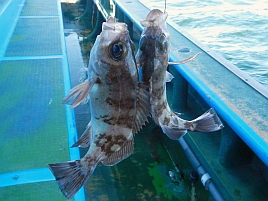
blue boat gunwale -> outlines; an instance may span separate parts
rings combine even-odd
[[[174,67],[201,96],[209,106],[213,107],[216,111],[240,137],[255,153],[265,164],[268,167],[268,144],[243,120],[230,108],[207,86],[189,69],[183,65],[179,66],[174,64]],[[265,87],[241,70],[216,53],[208,47],[202,44],[189,34],[181,29],[180,27],[170,20],[168,20],[168,29],[174,29],[199,48],[219,63],[226,67],[230,72],[234,74],[243,81],[265,97],[268,100],[268,91]],[[126,12],[129,10],[123,2],[119,0],[114,0],[115,3],[125,15],[128,18],[133,22],[133,26],[137,27],[142,32],[143,28],[140,23],[141,18],[138,19],[130,13]],[[178,61],[180,60],[175,53],[171,51],[170,56],[170,61]],[[151,10],[143,4],[147,12],[147,13]],[[141,4],[143,2],[138,2]]]

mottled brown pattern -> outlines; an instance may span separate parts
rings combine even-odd
[[[106,156],[108,156],[113,153],[116,151],[112,150],[112,147],[118,145],[120,147],[126,142],[127,138],[123,135],[110,135],[106,136],[106,134],[101,136],[95,141],[96,145],[97,146],[101,148],[101,152],[104,152]]]
[[[193,123],[188,121],[186,121],[184,125],[187,130],[192,130],[194,127]]]
[[[168,125],[170,121],[170,118],[169,117],[165,117],[163,123],[164,125]]]
[[[157,102],[155,106],[155,107],[152,108],[153,113],[154,111],[154,116],[157,117],[161,116],[161,115],[164,110],[165,108],[166,110],[166,103],[165,102],[159,103],[161,102]]]
[[[114,104],[114,101],[109,97],[107,97],[105,101],[107,104],[112,105]]]

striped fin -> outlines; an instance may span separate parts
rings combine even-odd
[[[180,128],[176,126],[172,127],[164,125],[161,125],[160,123],[161,128],[164,134],[165,133],[170,139],[175,140],[177,140],[178,139],[187,133],[187,130],[185,129]]]
[[[50,170],[53,174],[57,182],[60,189],[65,197],[68,199],[74,196],[77,192],[87,180],[90,177],[98,163],[97,161],[93,161],[91,164],[87,164],[86,168],[79,159],[74,161],[64,162],[65,163],[48,164],[48,166]]]
[[[191,121],[194,125],[195,124],[194,130],[191,131],[198,132],[212,132],[220,130],[224,127],[220,119],[217,114],[213,108],[210,108],[209,110],[197,118]]]
[[[134,142],[133,138],[125,142],[123,146],[116,152],[109,156],[109,157],[102,161],[103,165],[110,166],[111,166],[115,165],[128,157],[133,153],[134,149]]]
[[[81,104],[85,104],[88,102],[89,96],[90,91],[97,79],[98,78],[94,78],[87,80],[81,84],[80,84],[72,89],[69,93],[69,94],[64,97],[62,101],[63,105],[64,104],[72,105],[70,109],[72,109],[76,107]]]
[[[71,148],[76,147],[86,148],[86,147],[90,146],[91,141],[92,137],[92,131],[91,122],[88,123],[90,124],[88,124],[86,129],[79,139],[78,140],[78,141],[71,146]]]
[[[148,86],[142,85],[144,84],[139,83],[138,88],[137,97],[136,112],[136,116],[134,124],[133,131],[134,134],[140,131],[143,125],[145,125],[148,120],[147,118],[150,114],[150,94],[148,91]]]
[[[162,130],[170,139],[175,140],[179,139],[181,137],[189,131],[196,132],[212,132],[217,131],[223,128],[224,127],[221,121],[213,108],[210,108],[209,110],[197,118],[191,121],[189,121],[183,120],[176,116],[173,116],[172,120],[169,120],[172,122],[172,126],[168,125],[164,125],[164,123],[163,122],[159,122],[160,126],[161,126]]]

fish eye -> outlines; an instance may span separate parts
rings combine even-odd
[[[145,36],[142,36],[139,42],[139,49],[142,51],[144,51],[147,44],[147,41]]]
[[[168,41],[165,35],[163,33],[160,37],[159,41],[160,43],[160,50],[163,51],[167,51],[168,47]]]
[[[122,60],[127,54],[128,50],[127,52],[127,48],[125,44],[126,43],[124,43],[120,41],[115,41],[109,45],[109,53],[112,59],[118,61]]]

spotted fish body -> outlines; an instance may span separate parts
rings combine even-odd
[[[70,104],[74,107],[85,102],[89,96],[91,115],[91,120],[82,136],[74,146],[86,147],[90,145],[87,153],[82,159],[64,163],[49,164],[50,169],[54,175],[63,194],[68,198],[72,197],[92,174],[96,166],[101,162],[106,166],[114,165],[132,154],[134,147],[133,135],[140,129],[147,119],[149,112],[149,94],[138,81],[138,74],[133,51],[133,45],[130,39],[126,24],[122,23],[116,23],[114,18],[110,18],[103,24],[102,31],[97,38],[91,51],[88,73],[88,80],[74,88],[63,100],[63,103]]]
[[[211,109],[199,117],[191,121],[188,121],[178,117],[169,107],[166,96],[166,82],[170,80],[171,74],[167,72],[168,61],[170,45],[170,36],[166,24],[167,14],[157,9],[153,9],[147,16],[145,20],[141,22],[142,26],[144,27],[144,31],[142,32],[138,51],[136,55],[136,60],[139,67],[140,65],[140,80],[148,85],[151,96],[150,100],[152,116],[156,124],[160,126],[165,134],[172,139],[178,139],[189,131],[208,132],[217,131],[223,127],[222,123],[213,109]],[[195,57],[188,59],[188,61]]]

